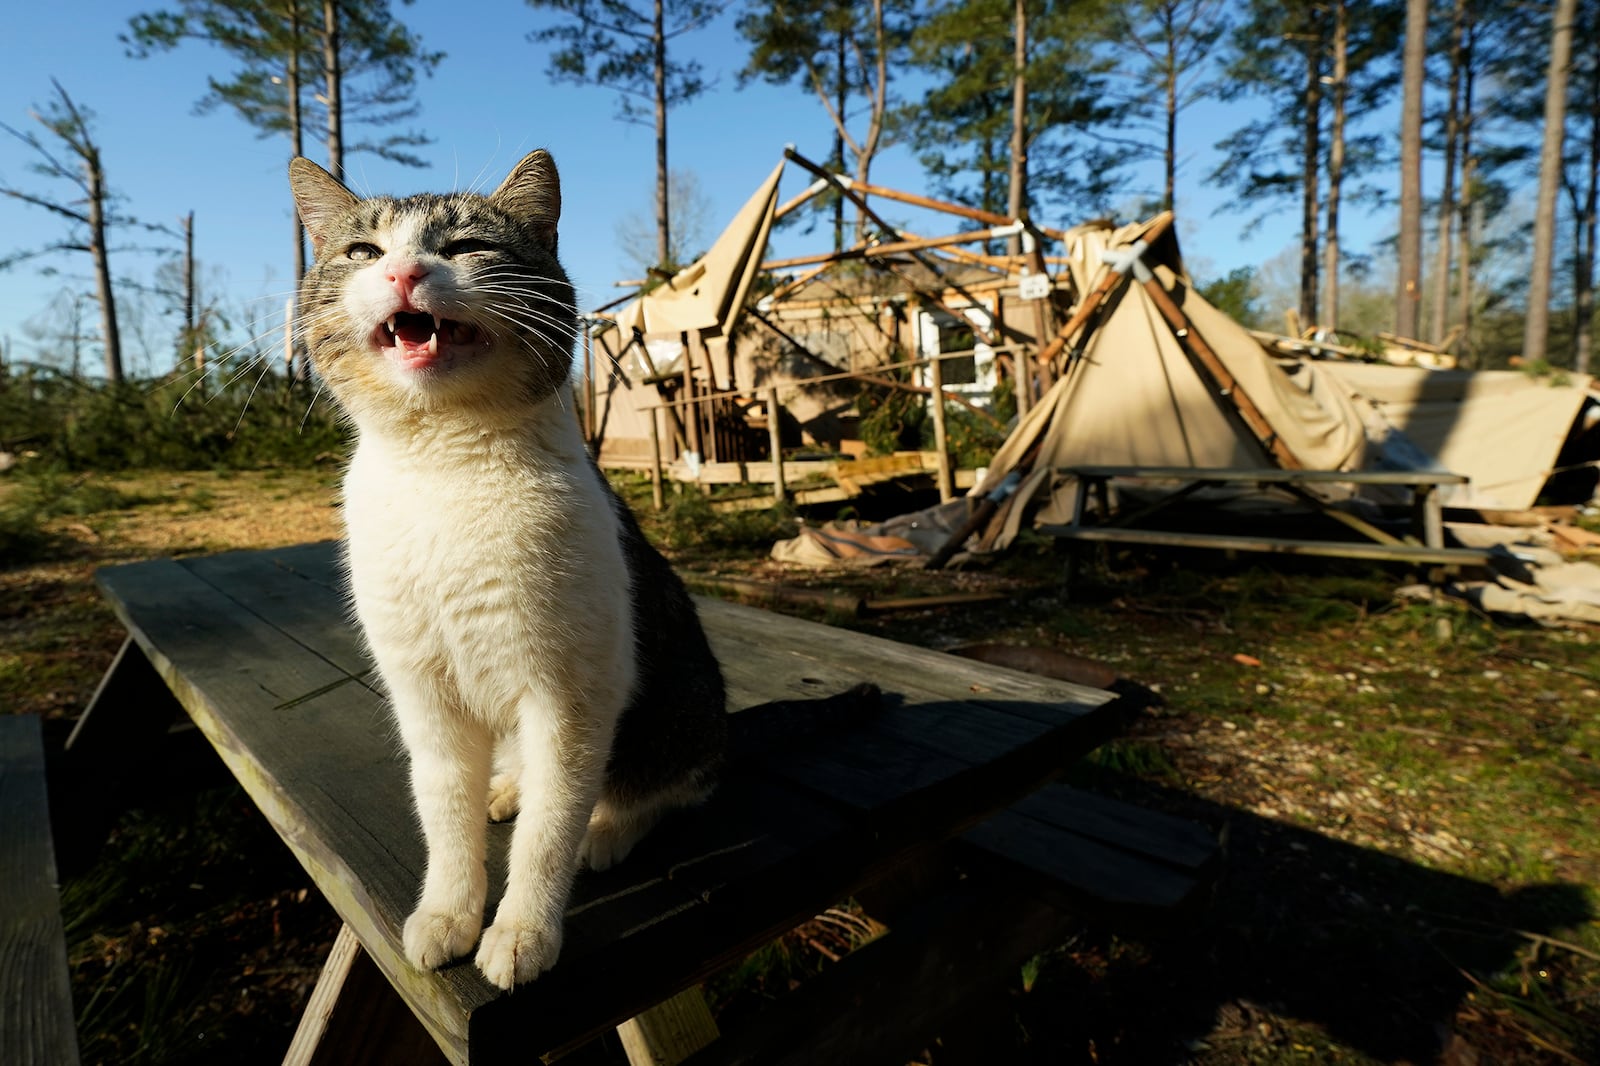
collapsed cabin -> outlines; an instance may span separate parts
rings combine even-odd
[[[1512,371],[1472,372],[1339,360],[1338,344],[1254,334],[1203,299],[1187,276],[1169,212],[1121,229],[1100,221],[1064,231],[851,180],[825,171],[790,151],[704,255],[681,272],[591,315],[584,343],[583,418],[601,465],[651,470],[657,481],[770,483],[779,496],[805,474],[824,473],[847,496],[874,477],[933,473],[944,499],[970,487],[975,506],[1018,474],[980,540],[1002,547],[1024,522],[1057,523],[1073,508],[1075,468],[1452,471],[1466,482],[1441,490],[1449,507],[1507,511],[1530,507],[1556,473],[1587,499],[1600,450],[1593,383],[1582,375],[1538,378]],[[861,238],[848,248],[777,258],[768,256],[774,225],[827,189],[855,204],[865,222]],[[884,459],[867,459],[863,412],[888,395],[911,396],[933,423],[931,451],[915,438],[874,442]],[[958,469],[946,431],[947,411],[1007,428],[1008,436],[984,471]],[[887,221],[877,206],[914,207],[951,230],[929,237]],[[779,201],[780,179],[793,168],[818,179],[788,201]]]

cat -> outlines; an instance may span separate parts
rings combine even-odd
[[[355,611],[400,727],[428,858],[418,900],[402,931],[404,955],[418,969],[434,969],[471,951],[485,979],[505,990],[553,966],[561,947],[563,913],[578,868],[604,869],[621,860],[665,812],[701,802],[713,788],[729,741],[723,679],[687,591],[592,461],[567,402],[576,319],[572,288],[557,258],[560,181],[550,154],[540,149],[524,157],[493,193],[359,198],[315,163],[296,157],[289,167],[291,189],[315,256],[302,284],[297,330],[317,373],[357,432],[343,487],[346,558]],[[514,816],[505,893],[486,930],[485,822]]]

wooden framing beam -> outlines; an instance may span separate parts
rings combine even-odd
[[[878,257],[996,239],[1013,235],[1017,231],[1010,225],[929,238],[919,238],[880,243],[859,244],[844,250],[766,261],[760,264],[760,270],[768,271],[821,263],[831,263],[857,259]]]

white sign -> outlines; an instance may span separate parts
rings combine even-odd
[[[1018,296],[1024,300],[1037,300],[1047,298],[1052,290],[1052,280],[1047,273],[1030,273],[1021,275],[1019,282]]]

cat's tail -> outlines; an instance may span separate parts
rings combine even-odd
[[[825,698],[775,701],[751,707],[729,716],[728,758],[731,763],[763,756],[828,730],[846,726],[883,708],[884,702],[881,690],[874,683],[862,683],[842,693]]]

